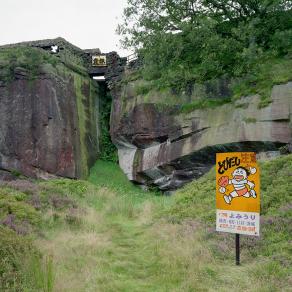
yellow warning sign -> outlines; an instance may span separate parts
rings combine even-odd
[[[259,235],[260,192],[260,170],[256,160],[256,154],[253,152],[237,152],[233,153],[218,153],[216,156],[216,201],[217,215],[216,230],[220,231],[252,235]]]

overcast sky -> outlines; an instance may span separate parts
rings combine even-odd
[[[127,0],[0,0],[0,45],[25,41],[62,37],[77,46],[83,49],[100,48],[102,52],[118,51],[121,56],[127,56],[130,52],[120,49],[119,36],[115,32],[117,25],[120,21],[123,9],[126,6]]]

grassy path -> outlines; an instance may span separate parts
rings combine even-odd
[[[291,291],[289,284],[292,280],[287,271],[282,269],[281,265],[271,257],[259,256],[253,258],[248,251],[253,249],[254,242],[249,248],[245,246],[242,253],[242,264],[239,268],[234,265],[233,250],[233,237],[217,234],[212,230],[203,227],[193,220],[184,220],[177,223],[167,216],[161,216],[160,212],[173,205],[173,197],[158,196],[154,193],[146,193],[129,183],[116,166],[110,163],[98,162],[92,170],[89,180],[95,187],[91,185],[86,188],[81,197],[75,194],[74,185],[69,192],[77,201],[82,208],[74,224],[55,225],[51,228],[45,228],[43,238],[37,240],[37,244],[42,251],[53,258],[55,278],[54,285],[54,291],[176,291],[230,291],[234,290],[251,291]],[[245,245],[250,243],[246,240]]]
[[[171,199],[146,193],[131,185],[114,165],[102,162],[93,170],[89,180],[99,188],[90,189],[79,202],[86,211],[81,216],[81,225],[77,227],[64,225],[46,231],[45,238],[38,241],[38,245],[46,254],[50,254],[54,258],[55,272],[55,291],[166,291],[168,283],[162,284],[163,278],[160,273],[163,268],[157,250],[158,239],[149,232],[153,223],[153,210],[160,206],[164,206]],[[115,177],[114,181],[107,179],[111,176]]]

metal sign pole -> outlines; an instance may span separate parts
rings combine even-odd
[[[235,234],[235,240],[236,256],[236,265],[240,265],[240,234]]]

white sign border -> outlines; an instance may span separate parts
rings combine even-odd
[[[231,210],[225,210],[217,209],[216,212],[216,231],[223,232],[242,234],[245,235],[260,236],[260,214],[256,212],[246,212]],[[249,231],[249,226],[243,226],[248,230],[242,230],[242,228],[239,230],[235,228],[222,227],[222,225],[227,224],[229,224],[229,220],[225,224],[224,221],[223,223],[224,217],[223,217],[219,215],[224,213],[228,217],[224,219],[230,220],[231,216],[232,218],[235,213],[235,216],[241,217],[241,219],[233,218],[231,220],[234,220],[235,223],[232,225],[236,227],[239,226],[243,227],[241,226],[243,225],[236,223],[239,221],[246,221],[242,218],[244,218],[248,215],[248,218],[254,218],[253,220],[255,224],[255,231]]]

